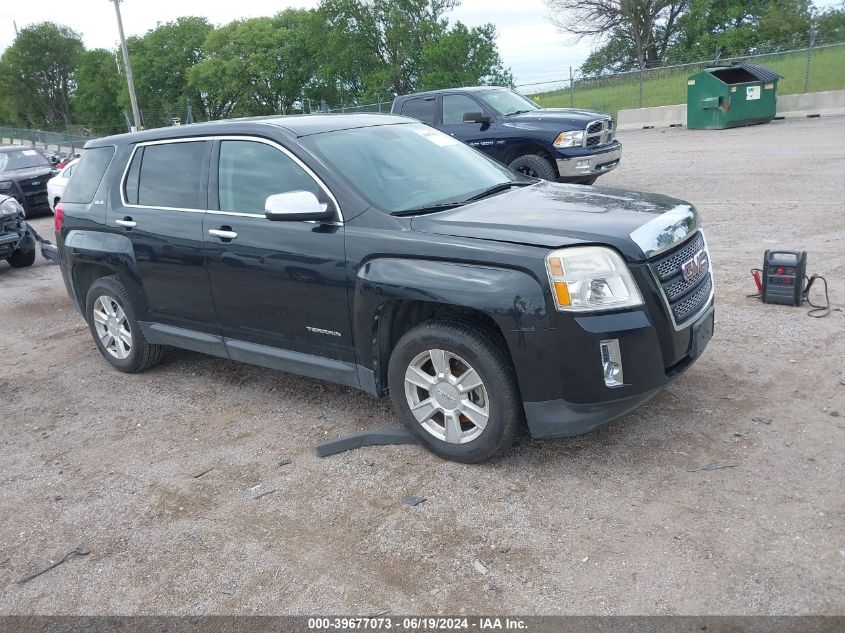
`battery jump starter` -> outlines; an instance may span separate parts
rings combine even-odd
[[[752,297],[758,297],[765,303],[799,306],[805,302],[812,307],[808,315],[818,318],[828,316],[831,311],[826,278],[814,273],[810,278],[806,276],[807,256],[806,251],[779,251],[765,250],[762,269],[753,269],[752,273],[759,292]],[[809,298],[809,291],[817,279],[824,283],[825,305],[814,304]]]

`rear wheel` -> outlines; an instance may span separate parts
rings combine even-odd
[[[140,329],[126,291],[120,282],[114,277],[105,277],[94,282],[87,293],[86,306],[86,315],[92,335],[99,350],[105,359],[118,370],[129,373],[137,373],[153,367],[162,360],[165,346],[148,344]]]
[[[35,247],[27,251],[21,250],[15,250],[12,255],[7,258],[8,263],[15,268],[21,268],[31,266],[34,262],[36,258],[36,252]]]
[[[523,423],[523,411],[510,358],[504,351],[501,341],[482,327],[457,320],[437,319],[418,325],[404,335],[393,350],[388,367],[388,383],[392,401],[403,423],[422,443],[439,456],[452,460],[469,463],[484,461],[503,451],[512,444],[517,430]]]
[[[542,156],[531,154],[519,156],[507,165],[513,170],[528,176],[552,181],[558,177],[554,167],[549,160]]]

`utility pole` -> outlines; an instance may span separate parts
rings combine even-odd
[[[15,20],[13,20],[13,25],[15,33],[15,37],[17,38],[19,34],[17,25]]]
[[[140,130],[141,125],[140,116],[134,84],[125,38],[120,10],[119,7],[120,0],[109,0],[114,2],[121,48],[124,62],[125,73],[127,81],[129,94],[134,121],[134,131]]]

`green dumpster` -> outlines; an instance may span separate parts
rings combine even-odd
[[[782,76],[758,65],[743,63],[736,63],[731,65],[706,68],[688,78],[687,101],[687,127],[693,129],[721,129],[768,122],[775,118],[777,82]]]

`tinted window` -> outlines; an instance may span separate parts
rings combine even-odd
[[[220,210],[260,214],[264,214],[266,198],[275,194],[298,190],[311,192],[320,197],[322,192],[316,182],[304,170],[285,154],[273,147],[262,143],[249,141],[222,141],[220,148],[218,179],[218,191]]]
[[[146,206],[198,209],[206,207],[200,196],[203,170],[203,159],[206,143],[202,141],[185,142],[151,145],[145,146],[141,161],[138,182],[138,204]]]
[[[414,118],[424,123],[434,125],[436,101],[432,96],[431,98],[416,98],[405,101],[401,110],[402,115]]]
[[[124,182],[124,193],[125,199],[128,204],[138,204],[138,180],[145,147],[140,147],[134,154]]]
[[[92,202],[108,167],[115,153],[115,149],[112,145],[87,150],[75,167],[74,177],[69,181],[63,197],[63,202],[88,204]]]
[[[443,111],[443,124],[462,124],[464,114],[468,112],[476,112],[483,111],[483,108],[471,98],[464,95],[445,95],[442,97]]]

